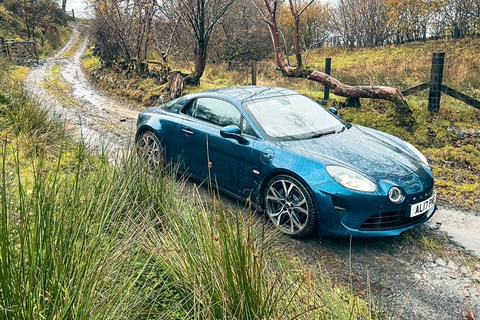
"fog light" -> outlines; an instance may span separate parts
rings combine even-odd
[[[396,187],[393,187],[389,190],[388,195],[390,200],[394,203],[398,204],[403,202],[405,198],[405,196],[400,188]]]

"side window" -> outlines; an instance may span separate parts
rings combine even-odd
[[[196,118],[222,127],[229,125],[235,125],[240,126],[241,114],[234,106],[227,102],[220,100],[212,98],[200,98],[195,101],[195,105],[189,104],[186,108],[184,112],[188,115],[192,116]]]
[[[249,135],[256,136],[255,132],[253,130],[246,120],[243,117],[242,119],[240,128],[241,130],[241,132]]]
[[[188,105],[182,110],[182,114],[183,113],[192,117],[195,117],[196,105],[196,100],[189,102]]]

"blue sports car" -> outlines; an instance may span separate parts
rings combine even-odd
[[[160,106],[144,110],[139,114],[136,138],[137,145],[151,165],[156,165],[165,160],[179,164],[180,170],[188,173],[192,178],[202,180],[209,179],[222,191],[236,198],[253,203],[258,208],[265,211],[272,223],[283,233],[296,237],[302,237],[315,232],[322,235],[368,237],[397,235],[428,220],[436,210],[433,174],[424,156],[412,145],[389,134],[343,121],[334,112],[326,110],[316,102],[292,90],[274,87],[246,86],[219,89],[186,95]]]

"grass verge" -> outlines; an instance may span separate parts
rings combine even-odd
[[[44,88],[48,91],[48,93],[55,97],[63,103],[69,105],[79,108],[82,108],[82,103],[75,99],[72,95],[73,87],[66,81],[61,74],[61,66],[57,64],[54,64],[47,69],[45,82],[43,84]]]
[[[75,42],[68,50],[63,53],[62,58],[71,59],[73,56],[78,50],[85,40],[85,35],[82,31],[79,36]]]

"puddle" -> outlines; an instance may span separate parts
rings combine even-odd
[[[454,241],[468,250],[472,251],[472,253],[478,257],[480,257],[480,215],[477,213],[463,213],[465,212],[444,208],[439,208],[430,221],[430,224],[435,227],[439,227],[439,229],[446,232],[452,239]]]

